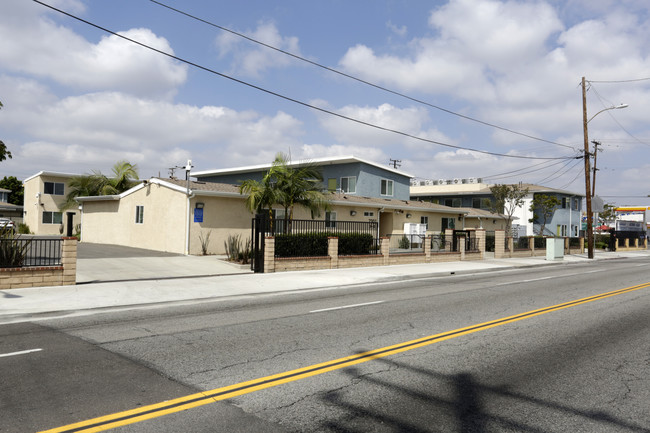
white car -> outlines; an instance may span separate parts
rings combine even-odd
[[[10,230],[15,233],[16,228],[15,223],[9,219],[7,218],[0,218],[0,231]]]

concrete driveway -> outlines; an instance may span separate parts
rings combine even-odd
[[[232,264],[225,261],[225,256],[189,256],[150,250],[113,245],[88,243],[84,242],[78,244],[77,257],[77,284],[96,282],[145,280],[211,276],[244,273],[251,273],[250,266]]]

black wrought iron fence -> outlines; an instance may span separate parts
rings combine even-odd
[[[407,253],[414,252],[423,252],[424,248],[425,236],[416,234],[392,234],[385,236],[389,238],[389,250],[391,254]]]
[[[62,239],[58,238],[41,238],[17,236],[18,237],[7,237],[0,239],[0,267],[26,267],[57,266],[61,266]]]

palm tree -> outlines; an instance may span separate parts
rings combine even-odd
[[[312,217],[320,215],[321,210],[325,210],[329,209],[329,203],[322,191],[323,176],[319,168],[312,163],[303,164],[295,168],[289,166],[290,160],[284,153],[277,154],[271,170],[272,175],[276,180],[276,186],[279,192],[278,199],[278,203],[285,209],[285,218],[288,218],[289,222],[293,220],[293,213],[295,205],[301,205],[307,208],[311,211]]]
[[[240,194],[248,194],[245,203],[247,209],[253,213],[260,214],[264,212],[268,207],[270,225],[272,230],[273,212],[272,207],[277,201],[277,191],[269,171],[264,176],[261,181],[249,179],[243,181],[239,188]]]
[[[78,176],[71,179],[68,185],[69,192],[66,198],[66,202],[62,207],[63,210],[77,206],[76,197],[87,196],[112,195],[119,194],[133,187],[138,181],[138,177],[137,166],[126,161],[119,161],[112,167],[113,177],[107,177],[99,171],[93,171],[92,174]]]

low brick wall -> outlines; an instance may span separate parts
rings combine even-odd
[[[20,268],[0,268],[0,289],[7,289],[52,286],[72,285],[76,284],[77,239],[73,237],[62,237],[61,266],[28,267]]]
[[[464,260],[479,260],[483,258],[483,252],[445,252],[431,253],[430,248],[430,243],[428,239],[425,243],[425,253],[408,253],[390,254],[388,238],[382,239],[380,254],[370,255],[339,256],[337,251],[338,243],[338,238],[328,238],[328,256],[309,257],[274,258],[274,237],[266,237],[264,271],[268,273],[275,272],[309,270],[350,268],[357,267],[369,267],[391,265],[418,264],[448,262]]]

